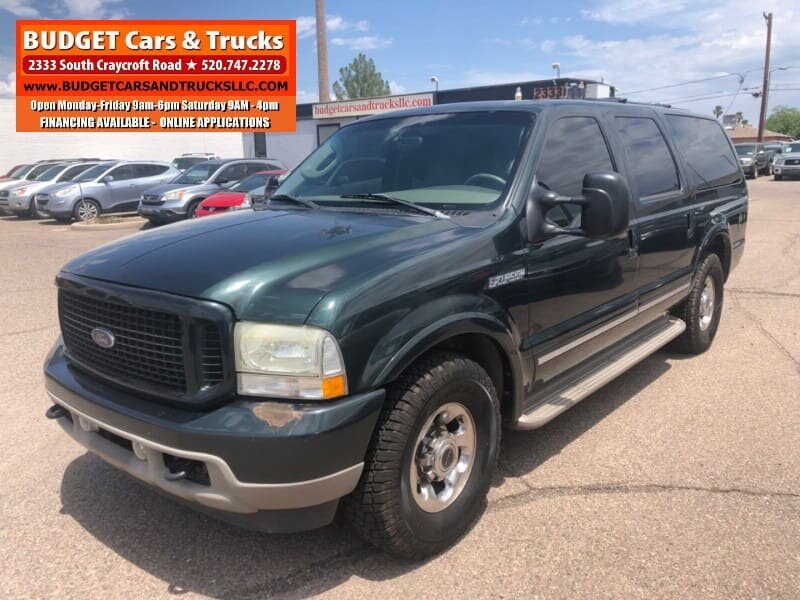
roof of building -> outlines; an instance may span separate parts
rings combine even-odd
[[[758,129],[750,125],[740,125],[733,129],[726,129],[726,131],[733,141],[742,140],[758,139]],[[765,129],[764,132],[764,138],[779,139],[788,141],[792,140],[791,136]]]

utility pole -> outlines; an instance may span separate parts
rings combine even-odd
[[[768,101],[768,97],[770,81],[770,55],[771,45],[772,23],[773,17],[772,13],[762,13],[767,23],[767,35],[765,59],[764,73],[762,89],[761,106],[758,130],[758,142],[763,142],[764,131]]]
[[[315,0],[316,4],[316,24],[318,75],[319,102],[330,102],[330,95],[329,91],[330,87],[328,62],[327,31],[324,4],[324,0]]]

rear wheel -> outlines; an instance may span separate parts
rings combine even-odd
[[[96,201],[89,199],[80,199],[76,204],[73,211],[74,218],[80,221],[87,222],[96,219],[101,213],[100,205]]]
[[[441,551],[456,541],[467,531],[483,509],[499,451],[500,421],[499,401],[492,381],[480,365],[459,355],[441,352],[428,355],[411,367],[388,391],[387,403],[368,451],[361,480],[357,488],[344,502],[344,510],[357,532],[369,542],[397,556],[413,559],[421,559]]]
[[[676,350],[691,354],[699,354],[707,350],[713,341],[719,324],[723,304],[724,278],[722,267],[719,257],[715,254],[709,254],[704,259],[694,275],[690,292],[687,298],[674,312],[686,322],[686,330],[673,344]]]

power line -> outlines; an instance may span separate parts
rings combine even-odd
[[[701,83],[736,76],[742,81],[747,73],[763,71],[763,67],[758,67],[745,70],[741,72],[732,72],[721,75],[686,81],[677,83],[638,90],[628,92],[623,90],[617,90],[617,94],[621,96],[628,96],[635,94],[672,88],[697,83]],[[794,69],[799,67],[791,64],[791,66],[773,68],[772,71]]]
[[[660,102],[666,104],[675,104],[720,98],[734,96],[738,94],[738,92],[731,92],[729,93],[717,94],[713,95],[682,98],[671,100]],[[770,93],[774,92],[793,91],[800,91],[800,87],[795,88],[769,88]],[[757,89],[759,88],[746,88],[742,91],[748,91]]]

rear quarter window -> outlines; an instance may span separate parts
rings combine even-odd
[[[685,115],[665,115],[664,120],[687,166],[687,173],[693,186],[704,189],[725,185],[738,181],[740,177],[740,170],[738,158],[734,154],[727,137],[719,124],[713,120]]]

